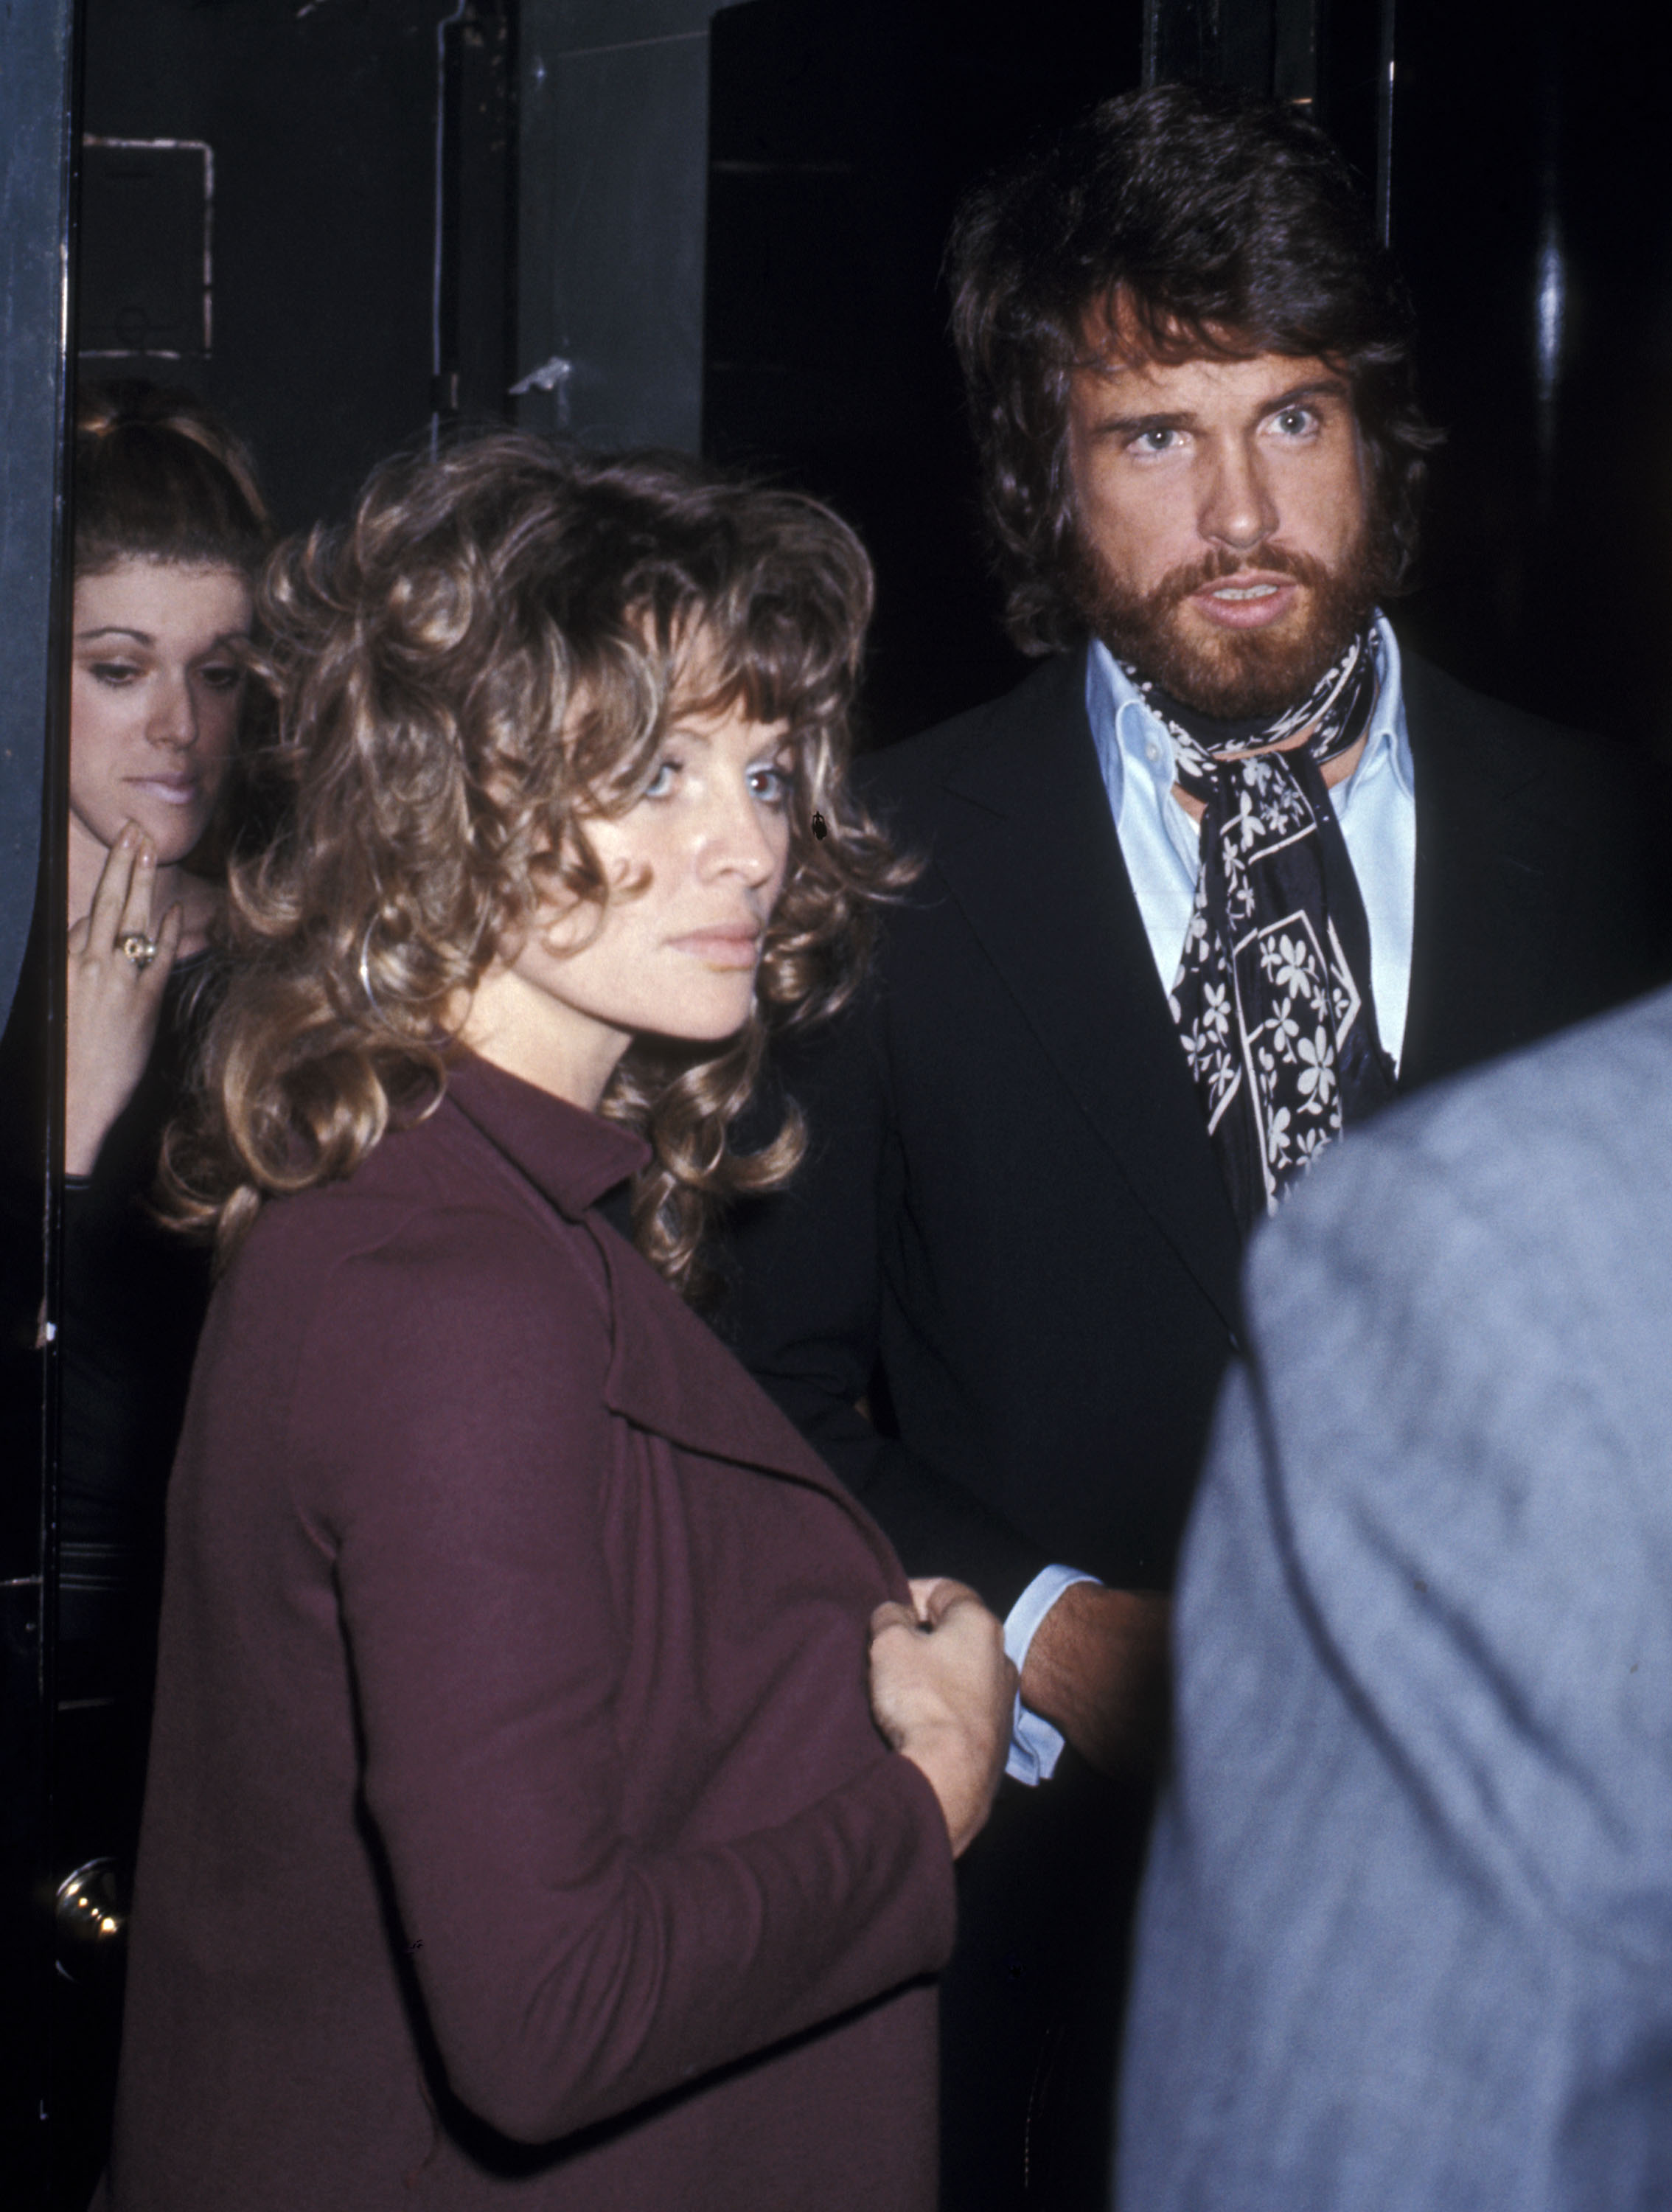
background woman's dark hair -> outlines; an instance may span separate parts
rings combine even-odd
[[[228,428],[189,392],[127,380],[83,385],[77,392],[73,503],[75,570],[79,576],[97,574],[130,558],[228,568],[252,577],[271,544],[271,524],[246,449]]]
[[[1290,109],[1229,89],[1170,85],[1110,100],[976,188],[960,209],[948,250],[954,331],[982,465],[984,507],[1006,594],[1006,628],[1021,649],[1036,654],[1068,646],[1085,632],[1072,592],[1073,510],[1066,449],[1069,372],[1087,359],[1087,319],[1101,315],[1156,362],[1268,352],[1326,358],[1347,378],[1372,473],[1372,556],[1382,554],[1378,590],[1397,591],[1412,569],[1426,455],[1439,441],[1416,404],[1412,354],[1414,325],[1407,294],[1351,171],[1323,132]]]
[[[718,1046],[639,1041],[620,1063],[601,1110],[646,1133],[654,1156],[634,1188],[635,1229],[645,1253],[686,1296],[702,1287],[702,1235],[716,1202],[784,1181],[805,1146],[793,1114],[764,1151],[733,1152],[729,1133],[755,1091],[768,1027],[802,1023],[836,1009],[855,985],[879,902],[910,878],[844,787],[847,720],[872,598],[870,567],[856,538],[830,511],[800,495],[733,480],[678,454],[600,456],[509,431],[462,443],[434,460],[396,460],[374,476],[348,528],[281,547],[263,580],[258,664],[277,705],[265,773],[285,791],[277,838],[234,858],[229,871],[229,955],[192,1113],[170,1133],[166,1171],[177,1222],[214,1228],[225,1254],[252,1224],[264,1200],[348,1175],[394,1121],[422,1115],[439,1096],[461,1005],[495,954],[554,895],[604,906],[613,893],[586,835],[587,821],[625,813],[642,792],[677,715],[737,704],[762,724],[785,723],[792,763],[787,873],[763,945],[755,1012],[740,1035]]]

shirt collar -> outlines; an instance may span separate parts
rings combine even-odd
[[[567,1217],[576,1219],[605,1194],[638,1170],[650,1158],[650,1146],[635,1133],[545,1091],[474,1054],[465,1054],[449,1066],[446,1097]]]
[[[1087,658],[1086,704],[1094,740],[1117,826],[1127,794],[1127,778],[1147,779],[1165,796],[1176,781],[1173,739],[1164,723],[1154,714],[1104,642],[1094,639]],[[1401,657],[1396,639],[1385,617],[1378,613],[1374,629],[1380,679],[1377,698],[1361,760],[1335,801],[1339,808],[1357,785],[1385,762],[1408,799],[1414,794],[1414,779],[1402,690]]]

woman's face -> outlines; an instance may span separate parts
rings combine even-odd
[[[677,719],[643,794],[623,816],[587,823],[587,836],[611,882],[611,897],[602,911],[590,903],[547,914],[508,964],[513,974],[544,1001],[544,1020],[557,1054],[581,1072],[605,1075],[634,1036],[649,1034],[693,1041],[720,1041],[741,1028],[750,1015],[763,937],[782,884],[788,853],[791,748],[785,726],[758,724],[735,708]]]
[[[190,853],[204,834],[236,730],[245,679],[232,642],[249,635],[252,604],[248,581],[234,570],[134,559],[77,580],[75,591],[71,688],[70,809],[74,828],[107,849],[130,819],[151,838],[161,867],[175,864]]]

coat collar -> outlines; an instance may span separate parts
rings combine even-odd
[[[636,1134],[542,1090],[474,1054],[465,1053],[447,1071],[447,1096],[502,1155],[567,1218],[578,1220],[601,1196],[637,1171],[650,1158],[649,1146]]]
[[[589,1225],[608,1273],[615,1320],[613,1348],[605,1386],[605,1400],[614,1412],[694,1451],[792,1477],[853,1504],[852,1498],[787,1417],[751,1377],[708,1325],[676,1295],[639,1251],[599,1218]]]
[[[905,1595],[903,1574],[891,1546],[875,1522],[706,1323],[678,1297],[639,1252],[595,1216],[587,1224],[609,1273],[613,1330],[612,1351],[604,1388],[605,1403],[624,1420],[702,1458],[739,1465],[818,1492],[860,1530],[875,1557],[886,1583],[900,1597]]]
[[[583,1226],[602,1258],[610,1291],[611,1351],[603,1394],[611,1410],[632,1424],[700,1456],[739,1464],[793,1480],[830,1498],[864,1532],[890,1584],[903,1586],[896,1555],[873,1522],[704,1322],[685,1305],[641,1255],[589,1208],[648,1161],[650,1147],[637,1135],[532,1086],[475,1055],[465,1054],[449,1069],[447,1097],[503,1158],[565,1218]]]
[[[1055,658],[993,708],[947,776],[933,861],[1041,1044],[1143,1206],[1232,1330],[1237,1325],[1241,1244],[1121,854],[1085,708],[1085,651]]]

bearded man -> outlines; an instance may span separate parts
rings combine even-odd
[[[1222,1372],[1238,1341],[1242,1243],[1326,1146],[1394,1096],[1523,1042],[1650,981],[1657,956],[1633,811],[1608,757],[1529,716],[1474,696],[1401,649],[1379,607],[1408,578],[1430,431],[1416,406],[1407,299],[1349,173],[1322,134],[1290,111],[1232,94],[1170,87],[1112,100],[975,193],[952,243],[955,316],[1012,635],[1043,663],[1013,694],[879,757],[867,791],[926,871],[888,927],[870,991],[839,1026],[786,1057],[783,1077],[813,1133],[801,1180],[739,1225],[729,1328],[754,1370],[880,1519],[913,1571],[958,1575],[1006,1614],[1020,1698],[1010,1794],[964,1866],[962,1947],[945,1985],[944,2202],[950,2209],[1102,2203],[1107,2186],[1106,2101],[1124,1932],[1164,1692],[1167,1587]]]

